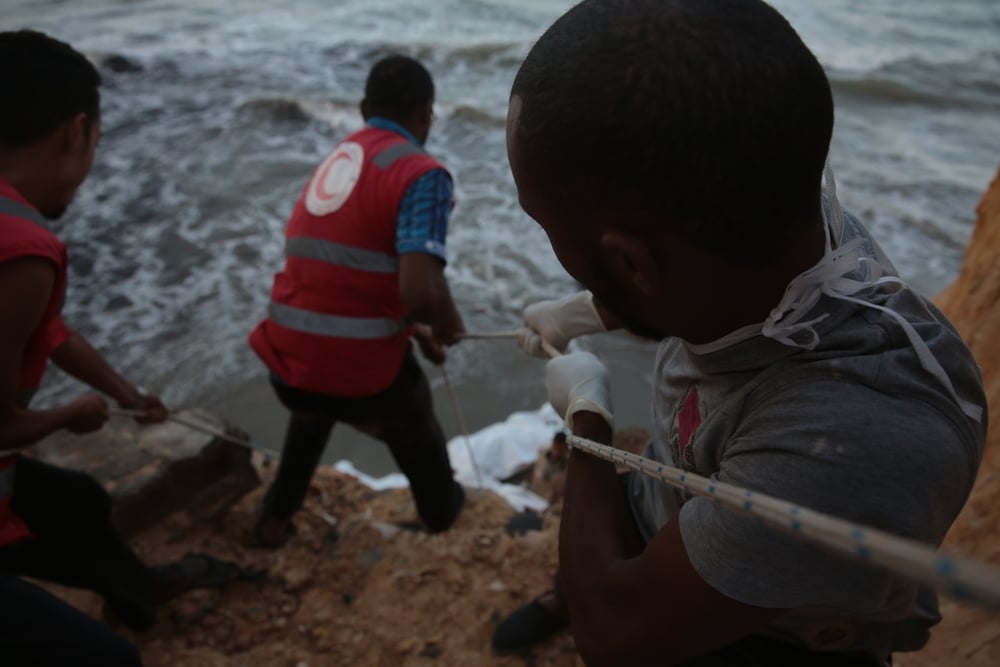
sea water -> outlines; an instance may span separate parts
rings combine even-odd
[[[304,0],[281,2],[258,0],[2,0],[1,29],[32,27],[68,41],[94,59],[103,74],[103,137],[93,172],[55,230],[70,246],[71,274],[64,318],[98,347],[127,376],[161,392],[173,404],[191,403],[265,374],[246,342],[246,335],[265,314],[272,275],[281,268],[284,223],[307,177],[335,142],[359,126],[358,103],[369,66],[382,55],[400,51],[426,63],[437,81],[437,117],[427,147],[455,173],[457,204],[450,229],[447,276],[470,331],[514,328],[525,303],[566,293],[575,286],[556,261],[544,234],[518,207],[504,149],[506,101],[515,71],[536,37],[572,3],[561,0]],[[1000,161],[1000,4],[994,0],[777,0],[774,4],[785,14],[825,65],[837,99],[836,128],[831,157],[844,202],[871,226],[907,281],[930,296],[955,277],[974,221],[974,208]],[[482,355],[482,344],[455,347],[449,367],[455,382],[462,385]],[[50,372],[40,402],[57,402],[80,389],[63,376]],[[538,388],[542,377],[537,373],[505,381]]]

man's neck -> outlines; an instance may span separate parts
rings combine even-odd
[[[376,115],[365,120],[370,125],[371,125],[398,132],[402,134],[409,140],[419,146],[422,146],[422,144],[414,131],[407,124],[396,119]]]
[[[697,340],[687,339],[691,343],[702,344],[711,342],[739,329],[765,321],[784,296],[788,284],[796,277],[814,266],[821,260],[825,251],[825,231],[821,220],[785,253],[783,263],[765,270],[730,265],[720,268],[713,281],[714,297],[709,296],[709,302],[724,305],[705,317]]]
[[[35,208],[39,208],[44,188],[37,169],[33,169],[31,160],[19,159],[17,154],[1,153],[0,158],[0,179],[6,182],[22,197]]]

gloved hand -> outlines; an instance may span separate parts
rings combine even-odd
[[[523,312],[524,327],[518,331],[518,343],[529,355],[547,357],[541,343],[543,339],[563,353],[569,342],[574,338],[585,334],[606,331],[606,327],[595,309],[590,291],[582,291],[561,299],[541,301],[530,305]]]
[[[545,383],[549,400],[557,412],[564,417],[568,428],[572,431],[574,414],[581,411],[593,412],[603,417],[610,427],[614,428],[611,401],[609,374],[602,362],[593,353],[575,352],[552,359],[547,365]]]

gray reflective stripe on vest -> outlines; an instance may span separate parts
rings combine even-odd
[[[355,339],[374,339],[391,337],[403,332],[403,322],[389,318],[356,318],[319,313],[282,304],[271,302],[269,306],[269,316],[272,321],[287,328],[306,333],[325,336]]]
[[[422,154],[426,152],[423,149],[408,141],[395,144],[381,151],[372,159],[372,163],[382,169],[386,169],[394,162],[400,158],[415,154]]]
[[[40,213],[29,206],[17,201],[0,195],[0,214],[4,214],[28,220],[48,229],[47,223],[45,219]]]
[[[14,480],[15,468],[11,467],[0,472],[0,498],[5,498],[13,494],[14,488]],[[6,454],[11,454],[15,452],[6,452]]]
[[[380,252],[343,245],[335,242],[309,237],[293,237],[286,240],[285,257],[291,257],[311,259],[349,268],[378,273],[396,273],[398,269],[398,259]]]

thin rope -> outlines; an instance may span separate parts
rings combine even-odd
[[[555,358],[561,356],[561,352],[547,341],[545,339],[541,339],[541,347],[550,357]]]
[[[478,488],[484,488],[482,476],[474,455],[468,430],[460,404],[456,393],[451,382],[444,363],[441,363],[440,367],[445,386],[453,406],[461,430],[464,437],[464,441],[467,452],[476,477]]]
[[[511,330],[509,331],[464,333],[459,338],[466,339],[496,340],[507,339],[516,339],[519,334],[519,330]],[[561,352],[547,341],[541,338],[541,348],[551,357],[556,357],[561,356]]]
[[[213,427],[193,421],[187,419],[173,414],[168,414],[167,420],[232,443],[253,448],[253,445],[249,439],[243,439]],[[142,410],[138,410],[115,408],[109,408],[108,413],[112,416],[139,418],[147,417],[148,413]]]
[[[518,330],[511,330],[509,331],[487,332],[467,332],[460,335],[459,338],[464,339],[482,339],[486,340],[507,339],[516,339],[518,335]]]
[[[942,553],[918,541],[898,537],[878,530],[821,513],[759,493],[702,477],[680,469],[573,435],[568,433],[567,441],[571,446],[608,461],[617,463],[691,494],[708,498],[738,513],[753,516],[794,535],[865,563],[879,565],[891,571],[943,591],[956,599],[1000,609],[1000,569],[987,564]]]

